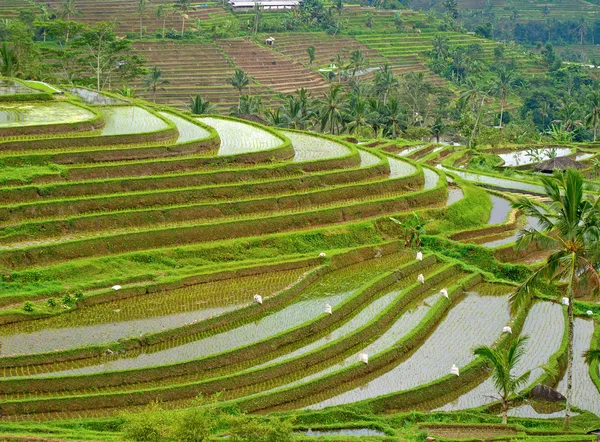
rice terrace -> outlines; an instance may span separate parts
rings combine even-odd
[[[600,5],[597,1],[451,0],[233,0],[198,2],[186,0],[0,0],[0,441],[230,441],[577,442],[600,440],[600,74],[596,43],[600,38]]]

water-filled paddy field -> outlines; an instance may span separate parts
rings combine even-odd
[[[501,334],[503,326],[509,322],[508,307],[508,293],[499,296],[496,290],[491,290],[493,294],[485,295],[490,289],[484,286],[476,287],[456,306],[452,309],[423,345],[416,350],[408,359],[384,374],[359,387],[313,405],[311,408],[320,408],[354,402],[374,398],[378,396],[407,390],[435,380],[449,374],[453,363],[460,368],[473,360],[472,347],[480,345],[491,345]]]
[[[0,128],[46,125],[59,123],[63,124],[81,122],[94,118],[94,114],[88,110],[66,102],[38,102],[34,103],[28,103],[8,104],[4,103],[0,105]]]
[[[230,155],[271,149],[283,144],[283,140],[264,129],[236,121],[210,117],[199,117],[198,120],[214,128],[217,132],[221,140],[220,148],[218,152],[218,156]]]

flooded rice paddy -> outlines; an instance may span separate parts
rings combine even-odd
[[[508,293],[498,296],[497,289],[483,284],[475,288],[458,304],[453,308],[429,337],[408,359],[384,374],[361,386],[332,397],[314,405],[309,408],[321,408],[369,399],[383,395],[410,389],[448,375],[453,364],[462,367],[473,360],[472,348],[479,345],[490,345],[501,335],[502,327],[508,323]],[[485,295],[491,291],[495,296]]]
[[[215,129],[220,137],[221,143],[218,152],[219,156],[229,155],[266,150],[274,148],[283,144],[283,142],[280,138],[261,128],[240,122],[211,117],[199,117],[198,120]]]
[[[305,267],[298,269],[267,273],[240,278],[212,282],[96,305],[75,310],[69,313],[35,321],[11,324],[0,327],[0,344],[4,355],[41,353],[89,345],[113,342],[119,339],[166,330],[203,320],[244,306],[252,303],[254,294],[259,294],[266,299],[298,280],[310,269]]]
[[[490,193],[490,197],[492,202],[492,209],[490,213],[490,217],[487,223],[491,225],[495,224],[499,224],[503,223],[507,221],[508,216],[512,209],[512,205],[510,201],[504,198],[491,194]]]
[[[205,129],[183,118],[168,112],[159,112],[160,115],[173,122],[176,126],[179,132],[179,136],[176,142],[178,144],[189,142],[191,141],[204,139],[209,137],[210,133]]]
[[[594,322],[586,319],[575,318],[574,327],[574,333],[573,352],[574,356],[573,367],[572,402],[574,406],[590,411],[600,417],[600,393],[589,375],[589,368],[582,355],[589,348],[594,330]],[[559,383],[557,390],[563,394],[566,394],[566,373],[565,376]]]
[[[304,162],[331,158],[342,157],[350,154],[350,150],[343,144],[321,137],[283,130],[281,132],[291,140],[295,153],[293,160],[295,162]],[[381,161],[377,158],[377,162]],[[362,163],[362,154],[361,161]]]
[[[30,94],[40,93],[40,91],[36,90],[25,85],[19,82],[9,79],[0,79],[0,95]]]
[[[108,136],[132,134],[138,134],[152,132],[167,128],[167,124],[162,120],[145,109],[135,106],[117,106],[113,107],[102,108],[102,112],[104,116],[105,124],[101,131],[101,136]]]
[[[4,104],[0,105],[0,129],[14,127],[73,123],[91,120],[95,115],[90,111],[66,102],[41,102],[39,103],[28,103]]]
[[[559,350],[562,341],[565,325],[563,309],[560,305],[549,302],[537,302],[531,309],[524,323],[521,336],[530,336],[525,346],[525,356],[514,369],[514,375],[519,376],[530,370],[529,384],[535,384],[536,380],[543,374],[543,366],[548,363],[549,358]],[[439,408],[440,411],[449,411],[467,409],[477,407],[494,402],[497,392],[493,381],[490,377],[473,389],[451,402]]]
[[[315,320],[324,313],[324,304],[329,303],[335,312],[336,307],[345,302],[363,286],[383,272],[396,269],[410,258],[407,254],[397,253],[340,269],[325,275],[307,288],[289,305],[255,321],[207,338],[202,338],[176,347],[158,350],[152,353],[141,353],[130,358],[126,357],[108,360],[101,364],[59,372],[61,374],[78,374],[138,368],[186,361],[232,350],[247,345],[251,345],[304,323]]]
[[[116,105],[125,103],[124,101],[114,98],[105,95],[97,92],[82,88],[71,88],[67,91],[80,98],[83,103],[91,105]]]
[[[533,155],[527,151],[519,151],[501,154],[497,154],[504,162],[504,166],[512,167],[517,166],[521,166],[541,162],[551,158],[553,156],[560,157],[565,156],[570,154],[572,150],[571,148],[557,148],[553,149],[537,149]]]

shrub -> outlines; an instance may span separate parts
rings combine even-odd
[[[218,420],[212,410],[205,408],[194,407],[187,410],[181,415],[175,423],[174,430],[174,436],[177,441],[182,442],[201,442],[210,440],[211,431],[216,425]]]
[[[30,301],[26,301],[24,304],[24,310],[27,312],[32,312],[33,310],[33,305]]]
[[[292,425],[289,421],[273,419],[269,421],[260,420],[245,415],[232,420],[230,427],[231,440],[234,442],[288,442],[292,441],[293,437]]]
[[[125,415],[125,422],[122,427],[123,439],[128,441],[143,442],[159,442],[165,440],[165,417],[160,412],[159,404],[153,403],[148,406],[146,411],[134,414]]]
[[[74,294],[75,300],[76,302],[80,302],[84,298],[84,294],[80,291],[78,291]]]
[[[71,295],[69,293],[62,298],[62,301],[63,305],[68,306],[70,306],[72,303],[73,305],[73,299]]]
[[[47,301],[47,303],[48,307],[53,308],[57,306],[57,303],[55,299],[53,298],[49,298]]]

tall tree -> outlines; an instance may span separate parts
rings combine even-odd
[[[137,12],[139,17],[140,31],[140,39],[143,38],[143,18],[146,14],[147,13],[147,9],[151,2],[151,0],[137,0],[136,8],[136,12]]]
[[[501,129],[503,125],[504,108],[505,109],[507,98],[512,89],[517,85],[517,80],[515,70],[505,65],[504,65],[496,71],[496,76],[493,80],[493,87],[500,98],[501,102],[500,121],[499,125]]]
[[[148,75],[144,79],[144,84],[147,90],[152,92],[152,99],[154,103],[156,100],[156,94],[158,90],[165,90],[164,86],[170,83],[168,80],[163,78],[163,74],[160,68],[156,66],[154,66]]]
[[[586,98],[587,106],[588,111],[585,119],[587,126],[593,129],[593,141],[596,142],[598,133],[598,127],[600,123],[600,91],[597,87],[589,92]]]
[[[76,0],[64,0],[58,5],[57,16],[60,18],[67,21],[71,21],[74,18],[78,17],[82,15],[81,11],[77,8],[76,4]],[[66,37],[66,41],[69,42],[69,35],[70,31],[67,26]]]
[[[376,93],[381,99],[383,104],[386,104],[388,95],[399,86],[399,82],[393,71],[391,65],[385,64],[376,72],[374,80]]]
[[[343,121],[342,113],[344,106],[344,100],[342,94],[342,87],[340,84],[330,85],[330,89],[320,102],[319,112],[321,131],[324,132],[328,127],[331,134],[340,133],[340,126]]]
[[[253,33],[256,34],[258,33],[262,19],[264,9],[261,3],[257,2],[253,6],[252,10],[254,14],[253,17]]]
[[[495,387],[498,392],[502,410],[502,423],[507,424],[508,411],[510,406],[510,400],[521,388],[525,386],[530,376],[530,370],[517,377],[513,372],[518,366],[525,354],[525,349],[524,347],[529,337],[521,337],[512,342],[509,348],[494,348],[486,346],[482,346],[478,347],[474,350],[474,354],[483,358],[493,368],[492,377]]]
[[[565,427],[569,427],[570,423],[572,399],[574,304],[575,295],[596,294],[600,286],[600,277],[597,270],[600,259],[599,225],[600,197],[592,200],[584,195],[583,186],[584,182],[582,174],[573,169],[568,169],[565,173],[541,179],[547,196],[551,202],[546,211],[526,198],[521,198],[514,206],[523,213],[536,219],[540,228],[524,228],[516,244],[517,250],[524,250],[535,244],[540,248],[552,251],[543,265],[536,270],[519,287],[510,298],[511,309],[514,313],[524,308],[535,297],[535,291],[547,283],[554,284],[566,281],[566,289],[558,291],[559,295],[568,297],[568,316],[567,381]]]
[[[162,19],[162,29],[161,38],[164,39],[166,32],[166,22],[167,18],[174,14],[175,10],[172,4],[159,4],[155,10],[155,15],[159,20]]]
[[[234,73],[229,79],[230,84],[236,89],[238,90],[238,98],[239,96],[238,107],[242,106],[241,105],[241,99],[242,93],[244,88],[249,85],[249,77],[244,70],[237,68]]]
[[[355,77],[356,73],[361,71],[368,67],[368,62],[365,57],[363,52],[359,49],[352,51],[349,63],[349,68],[352,72],[352,76]]]
[[[192,1],[190,0],[176,0],[176,7],[177,7],[182,18],[182,24],[181,35],[183,36],[185,28],[185,20],[189,17],[188,15],[192,7]]]
[[[96,79],[96,88],[99,92],[111,79],[113,75],[118,75],[121,82],[135,79],[144,72],[142,66],[145,61],[131,50],[132,42],[127,39],[117,39],[115,32],[115,23],[99,22],[92,27],[83,32],[80,37],[74,40],[73,47],[81,49],[81,56],[78,61],[92,71]]]

